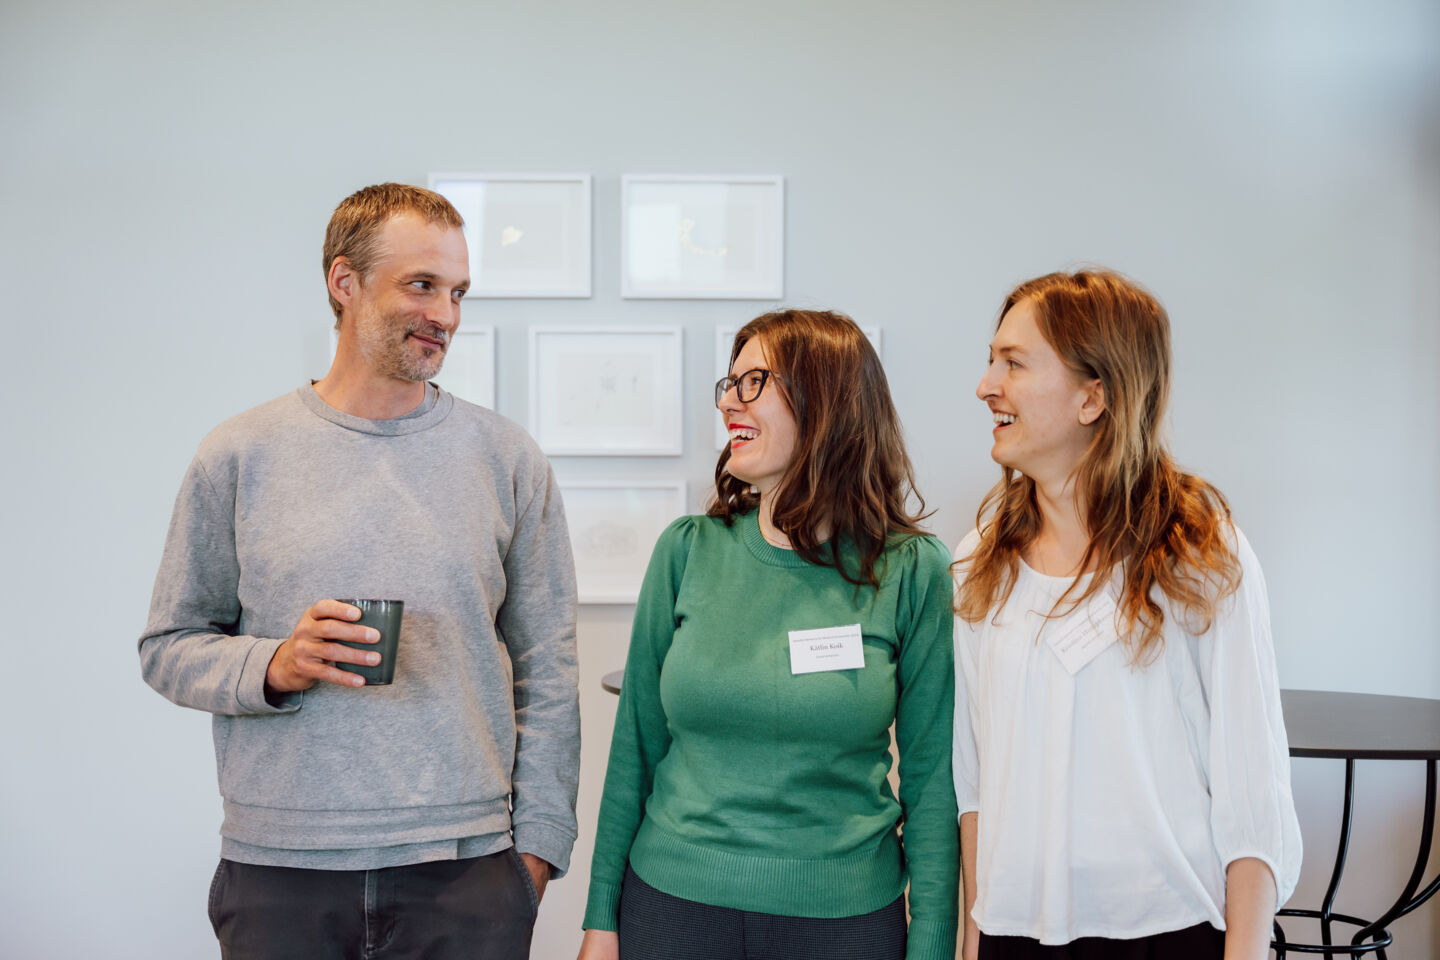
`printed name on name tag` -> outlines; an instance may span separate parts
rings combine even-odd
[[[792,676],[816,672],[864,668],[861,626],[857,624],[808,630],[789,631],[789,640]]]
[[[1047,642],[1069,674],[1073,676],[1107,648],[1118,641],[1116,620],[1117,604],[1108,589],[1093,596],[1084,608],[1077,611],[1056,628],[1053,622],[1047,625]]]

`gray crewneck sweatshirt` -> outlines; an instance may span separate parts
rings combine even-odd
[[[331,408],[308,385],[225,422],[202,441],[178,495],[139,653],[146,682],[174,702],[212,713],[220,790],[225,802],[222,855],[250,862],[335,869],[361,869],[492,852],[511,844],[566,870],[576,831],[575,805],[579,757],[574,571],[560,497],[548,463],[528,434],[503,417],[438,390],[406,418],[368,421]],[[319,599],[347,597],[401,599],[405,609],[394,684],[351,689],[323,683],[270,705],[262,689],[268,662],[307,608]]]

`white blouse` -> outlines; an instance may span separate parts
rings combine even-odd
[[[1185,632],[1169,602],[1155,592],[1165,610],[1163,651],[1149,666],[1131,666],[1124,644],[1112,643],[1072,675],[1050,644],[1053,637],[1082,638],[1093,622],[1114,637],[1113,602],[1118,598],[1119,572],[1111,586],[1061,618],[1043,620],[1072,579],[1042,575],[1021,562],[1015,588],[1003,610],[978,623],[955,620],[956,674],[954,772],[960,813],[978,811],[975,920],[985,934],[1031,937],[1045,944],[1063,944],[1080,937],[1137,938],[1205,922],[1224,930],[1225,867],[1237,858],[1255,857],[1269,865],[1277,885],[1277,906],[1292,894],[1301,864],[1301,839],[1291,792],[1288,747],[1282,716],[1265,586],[1258,559],[1237,529],[1236,540],[1243,578],[1237,593],[1218,604],[1211,628],[1199,637]],[[957,560],[971,554],[979,539],[974,531],[956,549]]]

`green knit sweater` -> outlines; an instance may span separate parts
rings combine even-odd
[[[957,931],[957,813],[951,773],[953,693],[952,594],[948,552],[934,537],[900,537],[884,556],[880,587],[857,589],[832,568],[814,565],[763,540],[754,511],[727,527],[718,519],[692,515],[675,521],[657,542],[639,597],[602,799],[584,927],[615,931],[626,860],[645,882],[673,896],[723,907],[789,916],[840,917],[869,913],[892,902],[910,882],[910,926],[906,960],[953,960]],[[859,669],[791,675],[788,632],[860,623],[865,666]],[[892,721],[901,761],[898,802],[888,780]],[[896,831],[904,819],[903,849]]]

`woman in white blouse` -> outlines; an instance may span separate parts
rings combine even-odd
[[[1056,273],[1022,284],[1006,299],[977,394],[995,415],[993,456],[1004,474],[980,507],[978,526],[955,551],[957,580],[955,756],[966,905],[965,956],[972,958],[1248,958],[1266,957],[1274,911],[1292,892],[1299,872],[1301,841],[1293,805],[1264,579],[1247,540],[1231,523],[1227,501],[1213,486],[1176,468],[1161,438],[1171,376],[1168,316],[1152,296],[1116,273]]]

